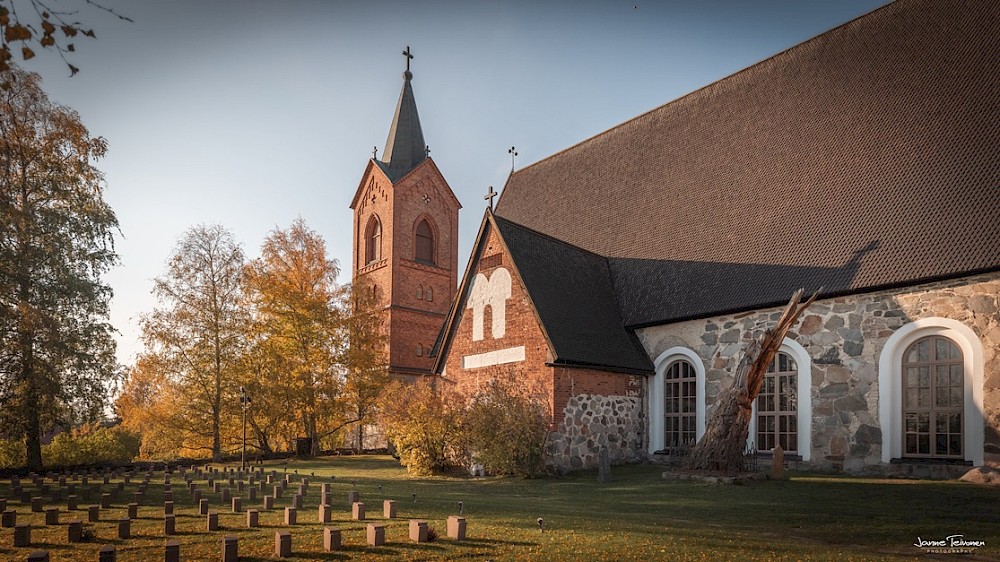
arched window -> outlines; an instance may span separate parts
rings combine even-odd
[[[434,264],[434,244],[432,231],[428,222],[425,218],[417,225],[415,233],[415,260],[421,262],[430,264]]]
[[[696,376],[695,367],[687,360],[677,360],[669,365],[664,372],[664,391],[665,433],[664,442],[667,450],[695,444],[697,436],[696,414],[697,408]]]
[[[366,257],[365,262],[366,265],[376,262],[381,258],[381,241],[382,227],[377,215],[372,215],[366,228],[365,241],[366,241],[365,254]]]
[[[425,300],[429,302],[433,302],[433,290],[432,288],[428,286],[425,291]]]
[[[423,285],[418,285],[418,287],[416,293],[416,298],[421,301],[424,297]]]
[[[416,354],[419,358],[419,356],[423,356],[423,349],[422,345],[418,344],[417,343],[416,350]]]
[[[757,399],[756,426],[756,446],[763,451],[769,451],[780,445],[785,452],[794,454],[798,453],[798,369],[795,361],[788,353],[778,352],[775,357],[765,376],[763,386]]]
[[[948,338],[934,335],[921,338],[907,348],[903,356],[903,456],[915,457],[963,458],[964,358],[958,346]]]

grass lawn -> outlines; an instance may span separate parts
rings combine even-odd
[[[955,533],[987,543],[973,555],[934,555],[933,559],[1000,560],[1000,489],[955,482],[870,479],[794,474],[787,479],[737,486],[661,480],[661,467],[645,466],[614,467],[612,484],[598,484],[594,470],[556,479],[521,480],[511,479],[410,478],[390,457],[345,457],[289,462],[286,470],[305,476],[315,472],[297,525],[291,527],[294,559],[303,560],[575,560],[907,560],[924,554],[912,544],[918,539],[939,540]],[[117,519],[125,516],[130,499],[142,478],[133,478],[109,509],[101,511],[102,522],[84,525],[97,532],[94,543],[68,544],[66,523],[72,519],[87,520],[86,506],[98,503],[101,478],[85,493],[77,483],[80,510],[67,514],[65,501],[47,503],[62,508],[59,526],[44,526],[44,513],[33,513],[12,494],[9,481],[0,482],[0,494],[17,513],[17,522],[32,524],[32,547],[13,548],[13,529],[0,528],[0,560],[25,560],[33,550],[48,549],[52,560],[97,561],[101,544],[116,544],[119,562],[163,560],[162,474],[153,475],[128,540],[117,540]],[[220,560],[223,536],[238,535],[241,560],[274,560],[274,532],[283,529],[283,513],[297,484],[291,485],[272,511],[260,512],[261,529],[247,529],[245,513],[234,514],[202,480],[197,483],[219,516],[221,531],[209,532],[182,480],[175,474],[172,487],[182,560]],[[382,499],[397,499],[398,519],[386,521],[386,546],[366,546],[364,522],[352,521],[346,491],[358,489],[371,521],[382,522]],[[335,498],[333,526],[342,529],[344,549],[334,552],[322,552],[322,524],[317,522],[320,483],[332,482]],[[426,519],[441,536],[436,542],[417,544],[408,542],[407,519]],[[468,525],[467,541],[456,542],[446,538],[446,516],[456,514],[461,500]],[[261,509],[263,492],[248,506]],[[537,517],[545,518],[545,533],[538,531]],[[264,464],[281,475],[285,465]],[[22,479],[22,485],[36,495],[30,479]]]

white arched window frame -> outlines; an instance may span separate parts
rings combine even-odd
[[[809,461],[811,457],[811,422],[812,418],[811,395],[811,358],[806,349],[796,341],[785,337],[778,351],[788,354],[795,362],[797,367],[797,396],[798,402],[796,412],[797,452],[802,461]],[[748,446],[754,445],[757,429],[757,401],[754,399],[748,438],[747,442]]]
[[[888,338],[879,357],[879,422],[882,429],[882,461],[887,464],[893,459],[902,457],[902,377],[903,355],[908,347],[919,339],[929,336],[940,336],[952,341],[962,350],[964,363],[963,367],[965,375],[963,421],[965,432],[963,444],[966,459],[980,467],[984,462],[984,442],[985,438],[983,408],[984,355],[981,342],[972,329],[960,322],[952,319],[933,317],[916,320],[901,327]]]
[[[693,350],[678,346],[669,349],[660,354],[654,362],[655,376],[650,378],[648,383],[649,409],[649,453],[665,449],[665,374],[668,367],[675,362],[682,360],[689,362],[694,367],[696,382],[696,438],[700,440],[705,432],[706,424],[705,389],[706,383],[704,362]]]

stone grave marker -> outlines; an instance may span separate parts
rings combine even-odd
[[[254,509],[248,509],[247,512],[247,528],[254,528],[259,526],[259,514],[258,510]]]
[[[118,523],[118,538],[123,539],[128,539],[130,536],[130,518],[121,518]]]
[[[14,527],[13,542],[13,547],[25,547],[29,546],[31,541],[30,536],[31,532],[31,528],[30,524],[19,524]]]
[[[59,525],[59,508],[48,508],[45,512],[45,525]]]
[[[232,507],[232,513],[238,513],[242,512],[242,497],[235,497],[231,499]]]
[[[294,507],[301,510],[303,502],[303,496],[300,494],[295,494],[292,498],[292,507]]]
[[[169,536],[174,535],[176,531],[176,516],[173,514],[166,514],[164,517],[164,535]]]
[[[0,515],[0,528],[12,528],[16,526],[16,520],[17,512],[14,510],[4,510]]]
[[[356,502],[352,504],[352,520],[365,520],[365,504],[361,502]]]
[[[340,529],[331,527],[324,527],[324,551],[333,551],[341,549],[341,533]]]
[[[27,558],[27,562],[49,562],[49,552],[44,550],[38,550],[40,551],[35,551],[29,554]]]
[[[278,531],[275,535],[275,555],[283,558],[292,556],[292,539],[291,534],[287,531]]]
[[[207,515],[209,511],[209,503],[207,499],[202,499],[198,501],[199,509],[199,515]]]
[[[286,526],[297,525],[297,511],[295,507],[285,507],[284,523]]]
[[[82,537],[83,522],[80,520],[75,520],[69,522],[67,529],[68,542],[73,543],[81,541]]]
[[[116,550],[114,545],[105,545],[100,548],[99,554],[99,562],[116,562]]]
[[[263,510],[269,510],[273,509],[274,500],[273,496],[266,495],[263,499]]]
[[[447,533],[448,537],[458,541],[464,540],[466,536],[466,519],[463,517],[453,515],[448,517],[447,524]]]
[[[238,536],[224,536],[223,543],[222,562],[238,562],[239,558],[238,551]]]
[[[392,519],[396,517],[396,502],[392,500],[384,500],[383,505],[383,512],[384,518],[388,519]]]
[[[164,549],[164,562],[180,562],[180,542],[176,540],[167,540]]]
[[[369,523],[366,528],[367,534],[367,543],[372,546],[383,546],[385,543],[385,531],[384,524],[380,523]]]
[[[88,522],[100,522],[100,506],[88,506]]]
[[[214,512],[207,513],[207,530],[209,532],[218,530],[219,526],[218,519],[218,513]]]
[[[359,492],[353,490],[348,492],[348,502],[349,506],[353,506],[355,503],[359,502]]]
[[[428,536],[428,523],[424,520],[409,520],[409,540],[413,542],[427,542]]]
[[[39,513],[43,512],[43,506],[44,498],[36,496],[31,498],[31,511],[34,513]]]
[[[134,503],[129,503],[127,508],[128,510],[128,519],[134,519],[138,518],[138,504]]]
[[[332,506],[325,504],[318,506],[318,518],[320,523],[328,523],[332,521]]]

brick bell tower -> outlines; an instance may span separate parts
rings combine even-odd
[[[428,355],[443,324],[457,286],[458,263],[457,248],[459,202],[429,154],[429,147],[425,144],[411,84],[413,76],[409,68],[412,57],[408,46],[405,52],[407,68],[403,75],[404,81],[381,160],[374,155],[369,161],[350,207],[353,211],[353,279],[367,282],[385,313],[390,373],[397,377],[412,380],[432,373],[433,359]]]

